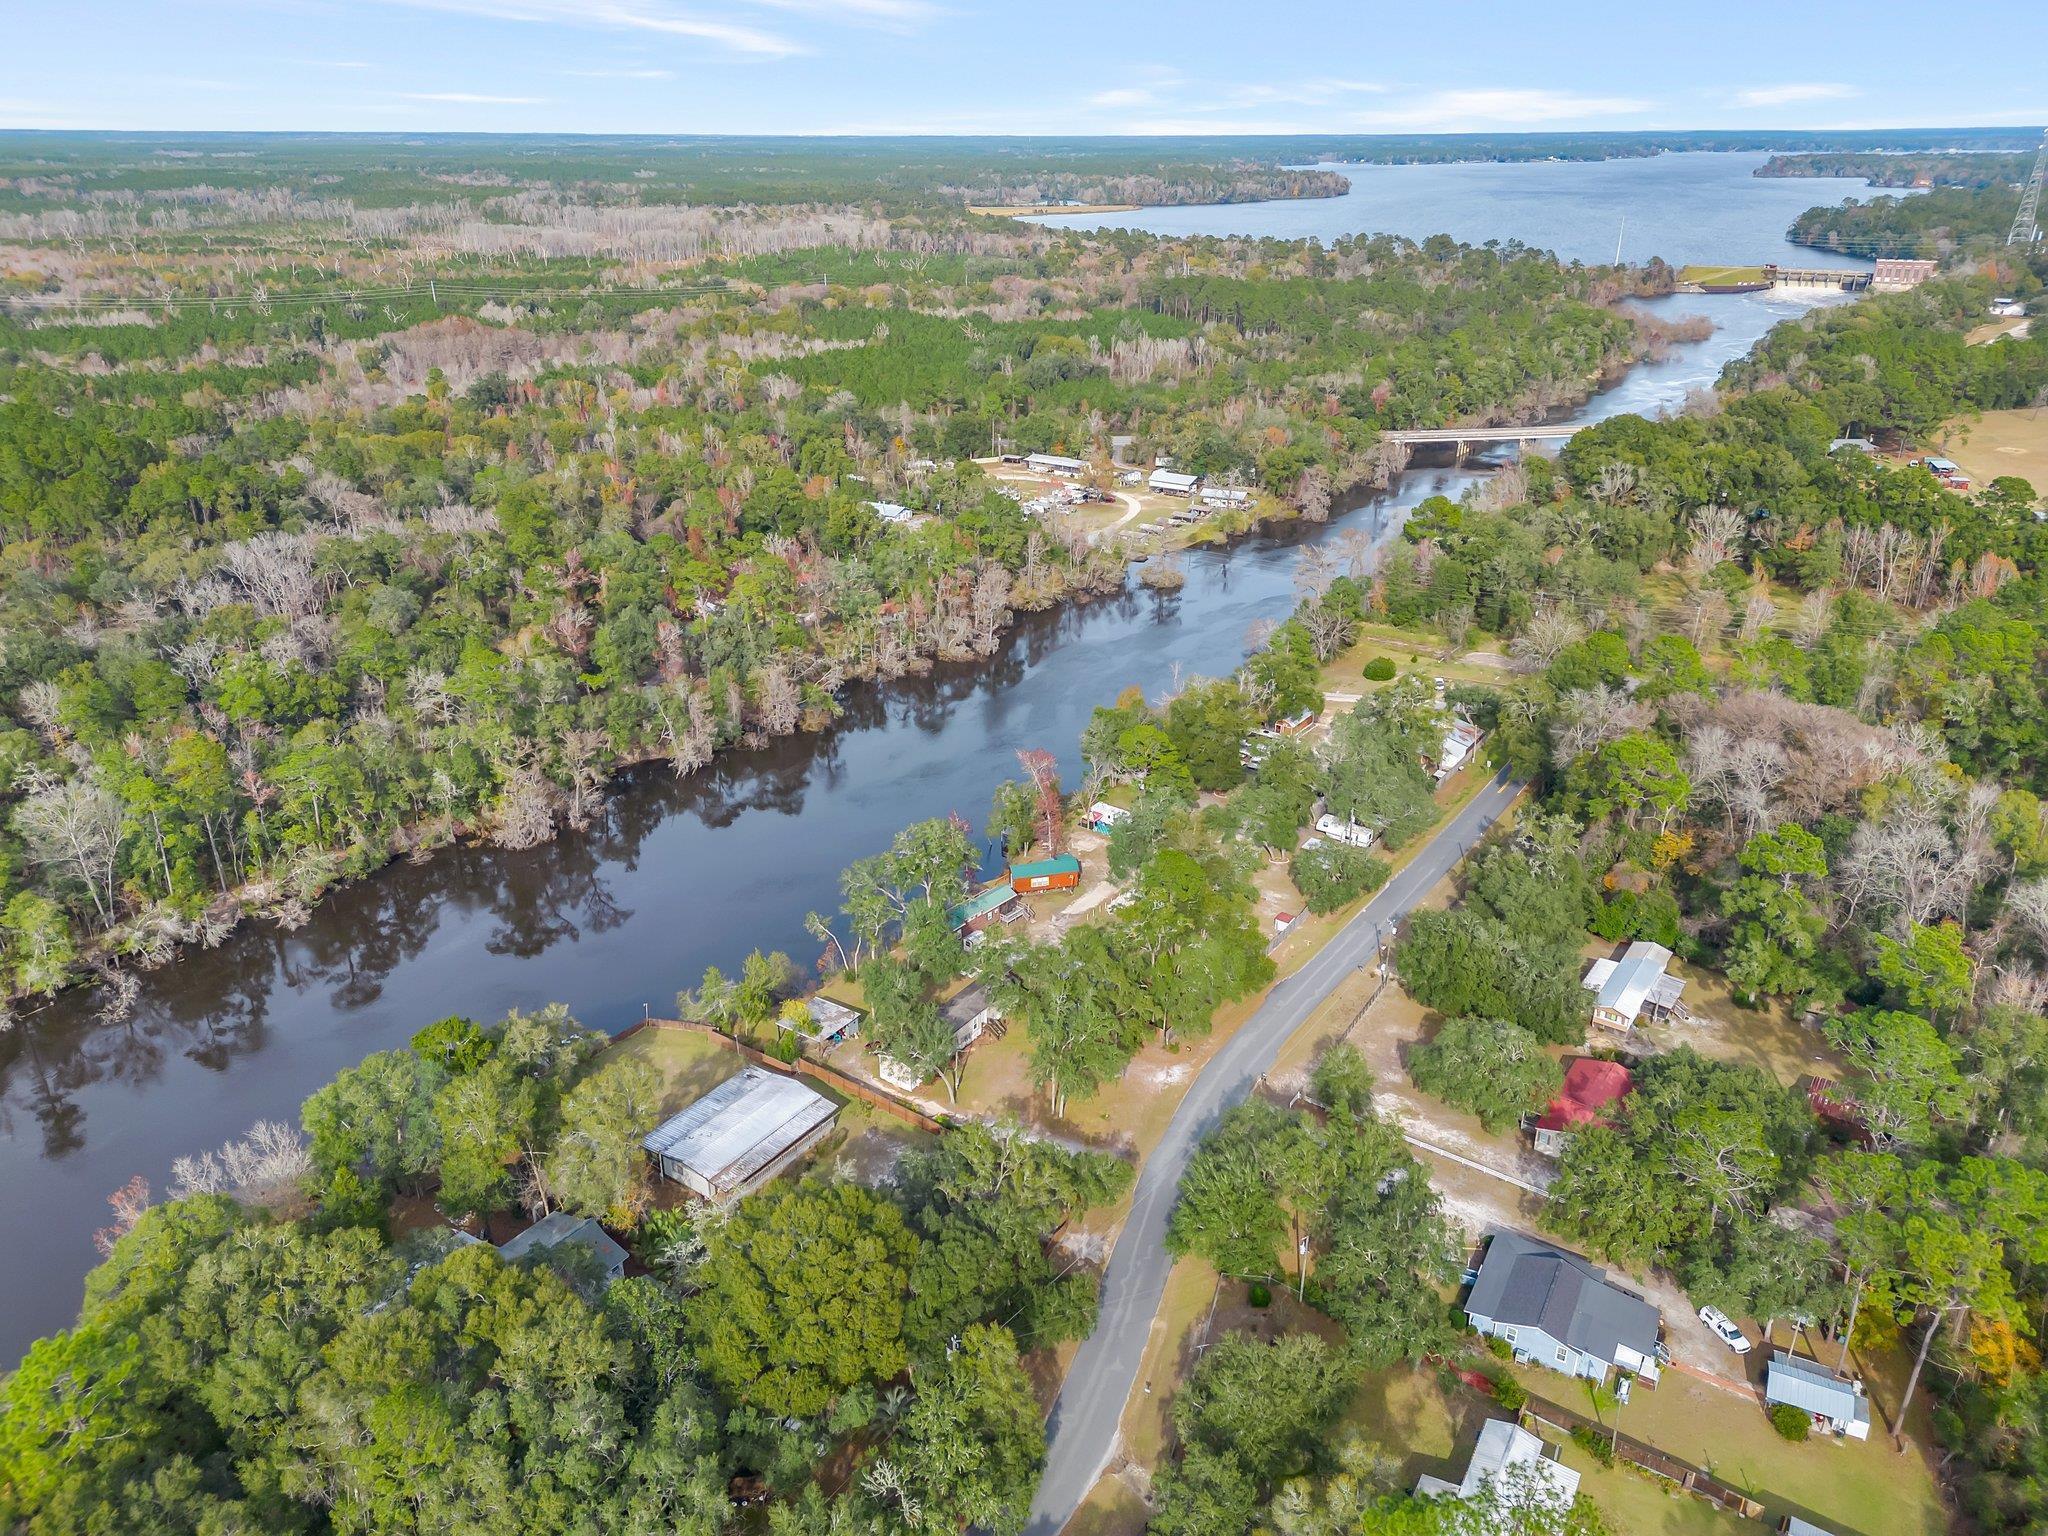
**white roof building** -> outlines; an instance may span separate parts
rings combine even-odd
[[[1418,1497],[1452,1496],[1472,1500],[1491,1487],[1500,1504],[1495,1529],[1504,1533],[1521,1527],[1514,1513],[1540,1507],[1567,1510],[1578,1494],[1581,1473],[1553,1459],[1546,1444],[1536,1435],[1505,1419],[1491,1419],[1484,1425],[1460,1484],[1427,1475],[1420,1477],[1415,1490]]]
[[[750,1065],[665,1122],[643,1139],[643,1146],[663,1174],[708,1199],[727,1200],[748,1192],[776,1176],[826,1134],[837,1115],[838,1106],[796,1079]]]
[[[1026,456],[1024,462],[1026,467],[1039,472],[1063,476],[1077,476],[1085,472],[1088,466],[1084,460],[1067,456],[1042,453],[1033,453]]]
[[[1446,725],[1434,774],[1436,781],[1441,782],[1457,771],[1469,760],[1481,739],[1482,733],[1477,725],[1460,717],[1452,716]]]
[[[913,509],[897,503],[882,501],[872,501],[867,504],[883,522],[894,525],[910,524],[918,516]]]
[[[1867,1399],[1858,1383],[1843,1379],[1818,1362],[1780,1351],[1775,1354],[1768,1367],[1765,1395],[1767,1404],[1785,1403],[1810,1413],[1820,1426],[1833,1433],[1860,1440],[1869,1438],[1871,1420]]]
[[[1242,507],[1249,504],[1252,493],[1247,489],[1232,487],[1204,487],[1200,492],[1200,500],[1206,505],[1222,508]]]
[[[1155,469],[1148,481],[1148,488],[1155,493],[1191,496],[1200,482],[1200,476],[1164,469]]]
[[[1646,1012],[1654,1019],[1678,1009],[1685,982],[1666,973],[1673,957],[1669,949],[1649,941],[1633,942],[1619,960],[1605,959],[1594,961],[1582,983],[1595,996],[1592,1011],[1595,1022],[1620,1030],[1630,1029]]]

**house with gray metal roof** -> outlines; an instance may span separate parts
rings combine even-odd
[[[1595,960],[1582,982],[1595,996],[1591,1013],[1596,1023],[1625,1032],[1645,1016],[1655,1019],[1684,1012],[1680,1004],[1685,982],[1667,973],[1673,957],[1669,948],[1647,941],[1632,942],[1620,958]]]
[[[1817,1426],[1837,1435],[1866,1440],[1870,1432],[1870,1409],[1860,1383],[1843,1379],[1818,1362],[1779,1350],[1769,1363],[1765,1391],[1766,1404],[1785,1403],[1812,1414]]]
[[[1415,1487],[1417,1497],[1455,1497],[1471,1500],[1491,1488],[1497,1501],[1503,1529],[1521,1529],[1517,1514],[1543,1507],[1559,1512],[1569,1509],[1578,1492],[1581,1474],[1558,1460],[1555,1452],[1533,1433],[1506,1419],[1490,1419],[1484,1424],[1460,1484],[1424,1474]]]
[[[498,1247],[499,1255],[508,1263],[515,1263],[528,1256],[579,1245],[588,1249],[596,1258],[607,1282],[621,1277],[627,1257],[627,1251],[609,1235],[595,1219],[576,1216],[566,1212],[555,1212],[545,1217]]]
[[[1565,1374],[1600,1381],[1616,1368],[1655,1382],[1659,1373],[1656,1351],[1661,1324],[1660,1314],[1648,1301],[1609,1282],[1604,1271],[1582,1257],[1504,1229],[1493,1234],[1464,1308],[1474,1329],[1510,1343],[1517,1359],[1538,1363]]]
[[[773,1179],[830,1131],[840,1107],[795,1078],[750,1065],[723,1082],[643,1138],[643,1146],[662,1174],[705,1198],[722,1201],[738,1197]]]

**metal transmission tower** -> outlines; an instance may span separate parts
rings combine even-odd
[[[2036,157],[2007,241],[2008,246],[2032,243],[2040,238],[2038,217],[2044,182],[2044,173],[2048,173],[2048,132],[2044,132],[2043,143]]]

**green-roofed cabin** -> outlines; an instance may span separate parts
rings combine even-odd
[[[1077,856],[1064,854],[1052,858],[1013,865],[1010,871],[1011,888],[1017,893],[1077,888],[1080,880],[1081,865]]]
[[[966,901],[949,909],[948,915],[949,923],[955,932],[971,934],[979,932],[993,922],[1004,920],[1015,904],[1015,891],[1007,881],[998,881],[971,897]]]

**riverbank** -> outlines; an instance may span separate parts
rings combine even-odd
[[[258,922],[161,970],[143,973],[132,1016],[109,1024],[76,992],[25,1018],[0,1040],[0,1210],[11,1227],[40,1237],[0,1255],[0,1280],[12,1302],[0,1322],[0,1348],[19,1349],[72,1316],[107,1194],[137,1174],[158,1183],[175,1157],[217,1145],[259,1118],[292,1119],[305,1095],[368,1053],[404,1042],[422,1023],[454,1013],[483,1018],[559,997],[588,1024],[613,1029],[670,1007],[676,989],[756,948],[807,953],[806,911],[834,906],[837,875],[849,858],[880,848],[913,815],[958,813],[979,827],[991,785],[1015,774],[1019,749],[1053,748],[1069,783],[1081,772],[1075,745],[1091,711],[1128,684],[1155,696],[1193,675],[1224,676],[1244,659],[1247,633],[1293,608],[1295,565],[1304,547],[1394,537],[1409,508],[1434,494],[1455,498],[1482,478],[1476,470],[1411,467],[1386,492],[1363,495],[1318,526],[1293,521],[1185,555],[1186,586],[1161,594],[1131,584],[1091,603],[1016,617],[992,657],[848,690],[841,715],[818,732],[734,749],[685,779],[658,763],[626,770],[586,831],[526,850],[463,842],[339,887],[295,930]],[[1824,299],[1759,297],[1711,301],[1715,335],[1642,363],[1579,410],[1584,419],[1675,409],[1777,323]],[[1702,312],[1702,302],[1660,298],[1644,306],[1664,320]]]

